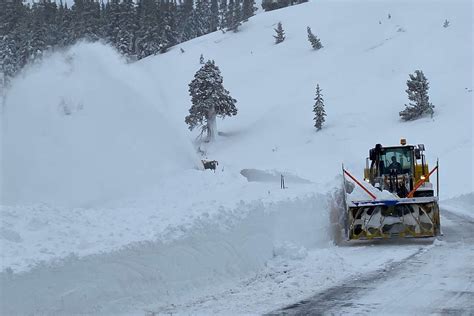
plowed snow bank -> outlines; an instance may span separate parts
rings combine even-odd
[[[248,204],[241,204],[231,211],[219,213],[212,217],[202,217],[177,240],[166,242],[161,241],[136,243],[116,252],[89,256],[82,258],[72,256],[54,264],[43,264],[26,273],[14,274],[5,271],[0,274],[0,282],[6,291],[2,291],[1,310],[3,314],[22,313],[63,313],[67,314],[86,313],[112,313],[127,310],[136,310],[148,304],[161,302],[198,292],[205,288],[225,284],[243,276],[247,276],[264,267],[266,261],[295,247],[299,250],[291,253],[300,256],[305,256],[304,248],[325,247],[331,242],[326,229],[328,220],[326,195],[317,194],[308,197],[274,203],[255,202]]]

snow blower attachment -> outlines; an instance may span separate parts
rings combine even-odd
[[[348,240],[383,238],[412,237],[433,237],[440,234],[440,224],[438,200],[439,182],[436,197],[434,193],[433,186],[429,181],[432,174],[436,171],[438,180],[438,163],[430,172],[424,156],[424,145],[406,145],[406,141],[402,138],[401,146],[385,147],[379,144],[369,150],[369,156],[366,160],[366,167],[364,171],[364,178],[365,182],[359,181],[343,168],[344,187],[346,211],[345,231]],[[347,197],[347,181],[351,180],[356,183],[371,198],[364,200],[360,199],[352,200]]]

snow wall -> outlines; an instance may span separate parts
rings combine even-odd
[[[182,121],[178,124],[166,115],[165,105],[160,104],[159,89],[153,77],[133,69],[111,48],[98,43],[93,44],[81,43],[66,51],[54,53],[40,64],[31,66],[12,82],[2,110],[2,171],[1,204],[47,203],[57,205],[80,206],[94,206],[148,185],[166,172],[172,172],[179,168],[193,168],[198,160],[186,135],[186,128]]]
[[[113,314],[139,310],[151,304],[172,303],[181,297],[197,293],[204,288],[222,285],[241,277],[249,277],[265,266],[266,261],[275,256],[305,256],[307,248],[322,248],[331,246],[327,223],[329,219],[327,211],[328,195],[316,194],[292,200],[267,204],[260,202],[242,203],[233,210],[219,213],[213,217],[202,216],[188,231],[170,231],[157,241],[133,244],[117,252],[99,254],[80,258],[73,256],[59,262],[40,265],[26,273],[13,273],[7,270],[0,273],[0,280],[2,296],[0,313],[5,315],[22,314],[76,314],[80,313]],[[181,237],[165,242],[165,236],[181,235]]]

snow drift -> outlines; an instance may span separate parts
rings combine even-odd
[[[80,206],[96,205],[125,194],[130,194],[138,188],[145,187],[164,174],[178,169],[194,167],[196,157],[189,141],[183,134],[185,127],[169,119],[156,97],[160,88],[154,85],[153,77],[135,71],[120,58],[118,54],[109,47],[98,44],[80,44],[67,51],[56,53],[46,59],[39,65],[32,66],[13,82],[4,106],[2,124],[3,133],[2,204],[47,203]]]

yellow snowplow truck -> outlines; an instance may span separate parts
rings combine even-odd
[[[377,238],[422,237],[433,237],[440,234],[440,223],[438,199],[439,188],[438,171],[438,161],[430,173],[424,154],[425,149],[424,145],[406,145],[406,140],[402,138],[400,146],[385,147],[380,144],[369,150],[369,156],[366,160],[366,167],[364,171],[364,181],[358,180],[343,168],[346,216],[345,221],[345,232],[348,240],[372,239]],[[346,190],[349,186],[347,181],[353,182],[362,188],[370,199],[352,199]],[[436,170],[436,196],[430,178]]]

